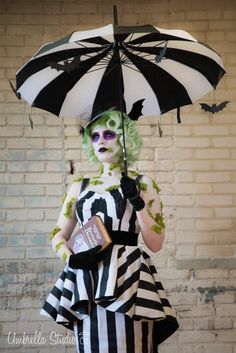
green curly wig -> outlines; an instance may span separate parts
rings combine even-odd
[[[95,163],[100,163],[95,154],[92,143],[91,138],[92,133],[95,127],[100,126],[105,126],[109,129],[115,131],[118,136],[118,142],[120,146],[120,149],[118,157],[118,163],[122,165],[123,159],[122,149],[123,143],[121,116],[121,112],[115,110],[103,113],[100,117],[93,122],[84,130],[82,146],[83,149],[86,153],[90,162]],[[130,165],[138,159],[141,146],[142,146],[142,140],[140,134],[139,134],[135,125],[135,122],[130,119],[127,115],[123,113],[125,138],[126,147],[127,161],[128,165]]]

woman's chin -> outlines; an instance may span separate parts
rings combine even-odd
[[[118,163],[118,159],[117,156],[110,156],[103,154],[105,155],[102,155],[98,156],[98,158],[99,162],[107,164],[116,163]]]

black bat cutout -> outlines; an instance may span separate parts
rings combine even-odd
[[[8,80],[13,92],[14,92],[14,93],[19,100],[21,99],[21,94],[18,92],[17,91],[10,80]]]
[[[72,175],[74,174],[74,166],[72,161],[70,159],[69,161],[69,165],[70,169],[69,173]]]
[[[134,103],[130,112],[128,115],[131,120],[138,120],[139,117],[143,115],[142,112],[143,107],[143,103],[145,99],[141,99],[139,100]]]
[[[48,65],[53,69],[57,69],[55,70],[59,71],[61,70],[66,72],[69,73],[79,67],[80,63],[81,63],[80,59],[81,55],[77,55],[79,56],[74,57],[72,61],[70,62],[66,60],[63,61],[64,64],[62,64],[55,62],[48,62]]]
[[[210,113],[214,114],[224,109],[229,102],[230,101],[224,101],[218,104],[219,105],[215,104],[209,105],[205,103],[200,103],[202,109],[207,112],[212,112]]]
[[[163,133],[163,130],[161,129],[161,125],[159,121],[158,122],[158,127],[159,137],[162,137]]]
[[[33,125],[34,127],[33,122],[33,121],[30,114],[27,116],[29,116],[29,120],[31,129],[33,130]]]

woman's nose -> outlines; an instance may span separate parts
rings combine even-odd
[[[100,135],[99,137],[98,144],[104,144],[104,139],[103,135]]]

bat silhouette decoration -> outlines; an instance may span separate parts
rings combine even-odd
[[[29,113],[28,117],[29,115],[29,120],[31,129],[33,130],[33,125],[34,127],[33,122],[33,121]]]
[[[72,61],[64,60],[62,64],[55,62],[48,62],[48,64],[52,69],[56,69],[58,71],[62,70],[68,73],[69,73],[79,67],[81,63],[80,56],[81,58],[81,55],[77,55],[79,56],[74,57]]]
[[[21,98],[21,94],[18,92],[17,91],[10,80],[8,80],[10,85],[13,92],[20,101]]]
[[[200,103],[201,107],[205,112],[209,112],[213,114],[214,114],[224,109],[229,102],[230,101],[224,101],[218,104],[215,104],[209,105],[205,103]]]
[[[131,110],[128,115],[131,120],[138,120],[139,117],[143,115],[142,112],[143,107],[143,103],[145,99],[141,99],[137,101],[133,104],[133,105]]]
[[[145,99],[141,99],[133,103],[133,104],[130,112],[127,114],[131,120],[138,120],[139,117],[143,115],[142,112],[143,107],[143,103]],[[86,129],[82,126],[80,126],[80,134],[83,135],[85,130]],[[115,109],[117,107],[112,107],[112,108],[108,110],[111,111]],[[103,114],[102,113],[102,112],[95,116],[97,117]],[[89,119],[88,122],[86,123],[89,123]]]

